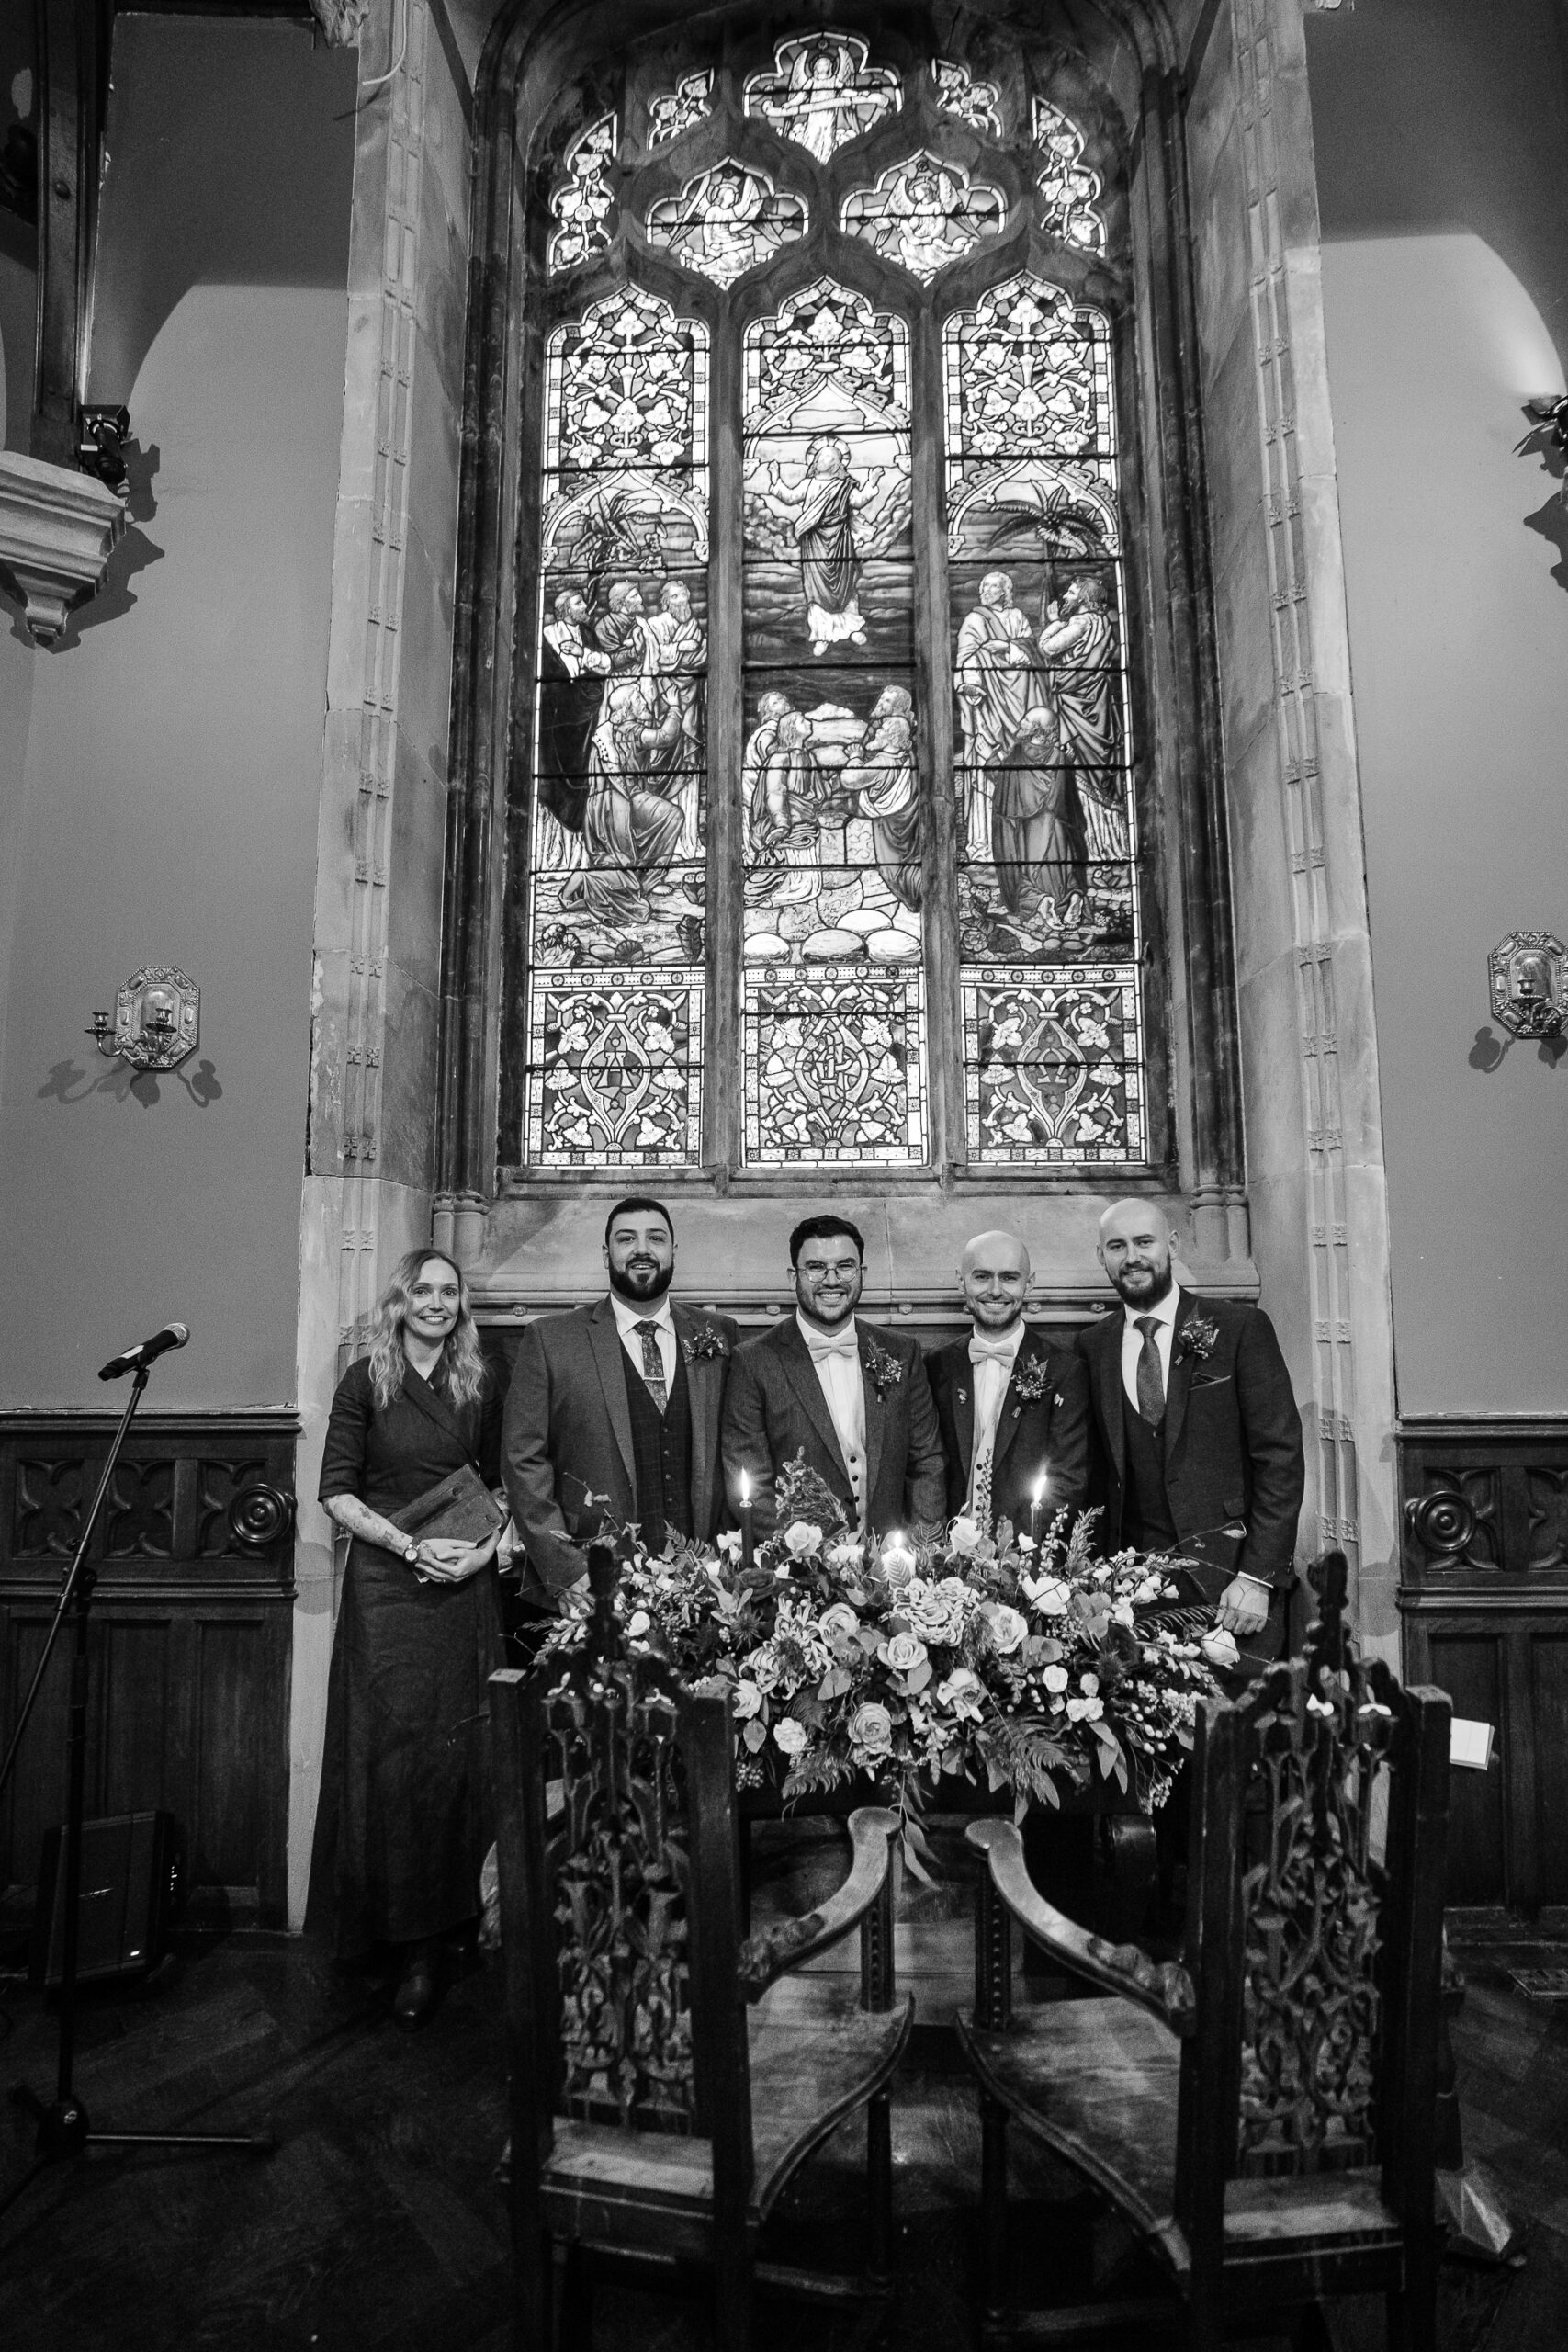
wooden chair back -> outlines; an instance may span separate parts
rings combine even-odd
[[[619,2131],[693,2133],[712,2142],[715,2226],[741,2228],[753,2171],[746,2013],[736,1985],[742,1912],[728,1695],[687,1689],[657,1659],[628,1655],[612,1604],[617,1565],[606,1545],[589,1553],[592,1608],[585,1650],[570,1663],[492,1676],[502,1928],[513,2117],[514,2205],[525,2214],[540,2204],[540,2182],[561,2116]]]
[[[1201,1712],[1194,1759],[1187,1964],[1198,1998],[1195,2031],[1183,2044],[1178,2134],[1177,2216],[1191,2252],[1195,2278],[1217,2276],[1222,2255],[1226,2182],[1238,2177],[1378,2170],[1383,2201],[1411,2228],[1429,2227],[1433,2195],[1435,2079],[1448,1799],[1449,1700],[1438,1690],[1403,1688],[1381,1660],[1363,1665],[1346,1632],[1346,1560],[1333,1553],[1320,1565],[1320,1611],[1301,1655],[1269,1670],[1236,1703],[1209,1702]]]

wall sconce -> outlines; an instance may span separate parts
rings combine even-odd
[[[1561,1035],[1568,1023],[1568,1002],[1565,999],[1565,952],[1562,943],[1551,933],[1521,930],[1505,937],[1491,953],[1488,961],[1493,1018],[1513,1035],[1540,1039]]]
[[[101,1055],[123,1059],[142,1071],[174,1069],[195,1050],[198,1039],[199,989],[178,967],[143,967],[118,991],[114,1016],[96,1010],[85,1034],[94,1037]]]

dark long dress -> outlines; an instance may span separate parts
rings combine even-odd
[[[307,1928],[331,1936],[339,1960],[356,1959],[379,1942],[411,1943],[441,1934],[477,1916],[480,1866],[493,1836],[488,1752],[488,1674],[503,1662],[493,1567],[457,1586],[422,1582],[398,1555],[356,1539],[351,1544],[331,1664],[323,1765],[312,1860]],[[502,1398],[491,1393],[479,1404],[455,1408],[410,1369],[402,1396],[383,1410],[375,1404],[367,1358],[349,1367],[334,1396],[323,1458],[320,1497],[355,1494],[370,1510],[389,1517],[471,1459],[490,1487],[498,1484]]]

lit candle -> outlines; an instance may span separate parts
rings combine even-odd
[[[907,1581],[913,1575],[916,1566],[916,1555],[900,1532],[895,1531],[885,1539],[881,1549],[880,1563],[883,1575],[892,1583],[900,1584]]]
[[[1030,1510],[1030,1535],[1037,1544],[1039,1539],[1041,1509],[1047,1488],[1047,1474],[1043,1471],[1036,1481],[1032,1493]]]
[[[740,1475],[741,1569],[743,1573],[750,1570],[753,1565],[754,1535],[753,1508],[751,1498],[751,1484],[749,1474],[743,1470]]]

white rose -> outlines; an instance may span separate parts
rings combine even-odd
[[[636,1640],[646,1634],[649,1629],[652,1621],[648,1611],[640,1609],[635,1611],[628,1622],[626,1630],[628,1638]]]
[[[811,1555],[820,1548],[823,1540],[822,1530],[815,1524],[797,1521],[784,1531],[784,1541],[792,1556],[796,1559]]]
[[[998,1655],[1010,1656],[1021,1646],[1028,1634],[1027,1621],[1021,1611],[1008,1605],[998,1603],[987,1606],[983,1611],[989,1627],[992,1644]]]
[[[841,1570],[860,1566],[863,1559],[863,1545],[859,1540],[843,1540],[832,1546],[827,1555],[829,1564]]]
[[[1033,1607],[1043,1615],[1049,1618],[1062,1617],[1067,1613],[1071,1601],[1071,1589],[1066,1583],[1057,1578],[1044,1577],[1032,1583],[1025,1581],[1025,1589]]]
[[[914,1633],[901,1633],[894,1634],[880,1645],[877,1656],[895,1672],[904,1676],[911,1673],[926,1661],[928,1655],[926,1645]]]
[[[1239,1651],[1236,1644],[1229,1631],[1216,1627],[1203,1635],[1199,1645],[1203,1655],[1212,1665],[1222,1669],[1232,1669],[1238,1664]]]
[[[793,1717],[785,1716],[773,1725],[773,1736],[775,1743],[785,1756],[793,1758],[802,1753],[809,1743],[809,1736],[806,1726]]]
[[[859,1629],[859,1621],[855,1611],[849,1604],[841,1601],[832,1604],[823,1611],[818,1621],[820,1634],[829,1640],[836,1636],[852,1640]]]
[[[1068,1687],[1069,1678],[1066,1670],[1058,1665],[1052,1665],[1044,1668],[1042,1679],[1047,1690],[1055,1694],[1065,1692]]]
[[[952,1549],[962,1555],[969,1555],[976,1552],[982,1540],[982,1534],[978,1523],[971,1518],[963,1515],[952,1522],[949,1538]]]
[[[737,1683],[733,1696],[733,1713],[737,1718],[743,1720],[752,1717],[759,1712],[762,1702],[762,1694],[757,1684],[750,1679],[742,1679]]]

